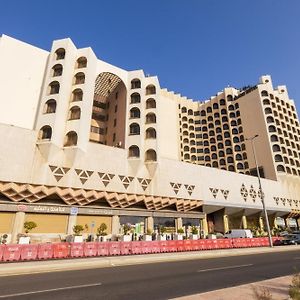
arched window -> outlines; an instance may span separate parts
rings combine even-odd
[[[237,166],[238,171],[239,170],[243,170],[244,168],[243,164],[242,163],[238,163]]]
[[[274,122],[274,118],[270,116],[268,116],[266,120],[268,124],[269,123],[273,123]]]
[[[56,56],[56,60],[60,60],[65,58],[65,49],[61,48],[57,49],[55,52]]]
[[[141,81],[138,79],[133,79],[131,82],[131,89],[134,89],[141,88]]]
[[[227,97],[227,101],[232,101],[233,100],[233,96],[232,95],[228,95]]]
[[[49,99],[45,104],[44,113],[46,114],[51,113],[55,113],[56,111],[56,101],[53,99]]]
[[[242,155],[240,154],[236,154],[236,160],[242,160]]]
[[[185,154],[184,155],[184,159],[189,160],[190,159],[190,155],[187,153]]]
[[[135,103],[139,103],[141,102],[141,98],[139,93],[135,93],[131,94],[131,102],[129,103],[133,104]]]
[[[223,130],[228,130],[229,128],[228,124],[224,124],[223,126]]]
[[[275,162],[283,162],[282,156],[278,154],[276,155],[275,155],[274,159],[275,157]]]
[[[230,133],[228,132],[224,132],[224,136],[225,138],[229,138],[230,137]]]
[[[270,105],[270,103],[269,99],[264,99],[263,101],[263,105]]]
[[[151,127],[147,129],[146,132],[146,139],[155,139],[156,137],[156,130],[153,128]],[[188,138],[187,141],[188,143]]]
[[[234,148],[235,151],[237,152],[241,151],[241,147],[239,145],[235,145]]]
[[[232,125],[230,126],[237,126],[237,124],[235,120],[232,120],[230,124]]]
[[[232,129],[232,134],[238,134],[238,130],[235,128]]]
[[[46,125],[44,126],[40,129],[39,135],[39,139],[42,140],[50,140],[52,136],[52,128],[50,126]]]
[[[200,114],[202,116],[206,116],[206,114],[205,110],[202,110]]]
[[[219,118],[220,116],[220,114],[218,113],[214,113],[214,118]]]
[[[77,73],[74,77],[74,84],[84,84],[85,82],[85,74],[82,72]]]
[[[183,131],[183,135],[186,136],[188,136],[188,131]]]
[[[217,103],[214,103],[213,105],[213,109],[218,109],[219,107]]]
[[[189,119],[188,123],[189,121],[189,124],[193,124],[194,122],[194,120],[193,119]]]
[[[233,163],[234,159],[233,161],[233,157],[227,157],[227,162],[229,163]]]
[[[220,99],[220,105],[222,105],[222,106],[226,104],[225,101],[225,99]]]
[[[190,151],[189,146],[184,146],[184,150],[183,148],[184,151],[189,151],[189,149]]]
[[[279,152],[281,150],[279,145],[276,144],[272,146],[273,152]]]
[[[192,145],[196,145],[196,144],[195,140],[191,140],[190,143]]]
[[[190,150],[191,153],[196,153],[196,148],[192,147]]]
[[[78,137],[76,132],[75,131],[71,131],[67,133],[64,146],[66,147],[71,146],[76,146],[77,144]]]
[[[212,112],[212,108],[211,107],[207,107],[206,111],[207,113],[211,113]]]
[[[268,107],[264,109],[266,115],[267,114],[272,114],[272,109]]]
[[[71,108],[70,111],[69,120],[73,120],[80,119],[81,113],[80,107],[76,106],[75,106]]]
[[[132,135],[139,135],[140,133],[140,126],[136,123],[132,123],[131,125],[130,123],[129,134]]]
[[[224,159],[220,159],[220,165],[226,165],[226,161]]]
[[[225,116],[222,117],[222,122],[228,122],[228,118]]]
[[[230,112],[229,117],[230,118],[235,118],[235,113],[234,112]]]
[[[268,92],[266,90],[262,90],[264,91],[261,91],[261,96],[266,97],[264,96],[268,96]]]
[[[215,138],[210,138],[210,143],[215,143],[216,142]]]
[[[194,155],[192,155],[191,158],[192,161],[196,161],[197,159],[198,158]]]
[[[227,113],[226,109],[222,109],[221,112],[222,115],[226,115]]]
[[[194,133],[190,133],[189,136],[191,138],[195,138],[195,134]]]
[[[72,93],[72,100],[73,102],[78,101],[82,101],[83,97],[83,93],[81,89],[75,89]]]
[[[81,57],[77,59],[76,69],[83,68],[87,67],[87,61],[86,57]]]
[[[187,122],[188,121],[187,117],[183,117],[182,120],[183,122]]]
[[[156,123],[156,115],[153,113],[148,113],[146,116],[146,124]]]
[[[228,166],[228,171],[233,171],[234,173],[235,169],[233,165],[229,165],[231,166]]]
[[[217,145],[219,149],[224,149],[224,147],[223,143],[218,143],[218,145]]]
[[[186,113],[187,112],[187,108],[186,107],[182,107],[181,110],[182,113]]]
[[[133,145],[129,147],[129,152],[128,156],[130,157],[139,158],[140,156],[140,151],[138,146],[134,145]]]
[[[62,75],[63,71],[63,66],[61,64],[57,64],[53,66],[52,69],[52,75],[53,77],[60,76]]]
[[[192,126],[189,126],[189,130],[192,131],[195,129],[194,126],[190,125]]]
[[[233,105],[229,105],[228,109],[229,111],[233,111],[234,110],[234,106]]]
[[[217,168],[218,168],[218,162],[214,161],[212,164],[212,167]]]
[[[146,161],[157,161],[157,155],[155,150],[151,149],[150,149],[146,151],[145,160]]]
[[[156,108],[156,102],[153,98],[149,98],[148,100],[147,98],[146,105],[146,109]]]
[[[186,139],[183,139],[183,143],[189,143],[189,139],[188,138],[184,138]]]
[[[130,117],[131,119],[140,118],[140,111],[137,107],[133,107],[130,111]]]
[[[188,111],[188,115],[193,115],[193,110],[189,109]]]
[[[239,143],[239,138],[238,137],[234,137],[233,140],[234,143]]]
[[[50,95],[54,94],[58,94],[60,89],[60,85],[58,81],[54,81],[50,83],[49,86],[49,93]]]
[[[276,132],[276,130],[275,126],[271,125],[268,127],[270,133],[271,132]]]
[[[226,154],[232,154],[232,149],[231,148],[227,148],[226,150]]]
[[[146,95],[156,94],[156,87],[153,85],[148,85],[146,88]]]
[[[211,151],[214,152],[217,150],[216,146],[214,145],[211,146]]]

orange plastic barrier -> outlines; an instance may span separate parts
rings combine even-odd
[[[70,243],[70,257],[83,257],[84,255],[84,243]]]
[[[179,240],[178,242],[177,240],[177,251],[181,252],[184,251],[185,251],[184,241],[183,240]]]
[[[98,243],[97,244],[97,255],[102,256],[108,256],[109,254],[109,242],[100,242]]]
[[[4,243],[2,246],[0,243],[0,262],[2,260],[5,246]]]
[[[16,261],[20,259],[21,251],[21,245],[6,245],[4,249],[3,256],[3,261]]]
[[[21,260],[33,260],[37,259],[38,251],[38,244],[33,244],[29,245],[22,245],[21,248]]]
[[[121,255],[127,255],[131,254],[131,243],[133,242],[120,242],[120,251]]]
[[[51,259],[53,256],[53,245],[49,243],[47,244],[39,244],[38,249],[37,258],[40,259]]]
[[[108,242],[108,247],[109,255],[120,255],[121,253],[121,247],[120,242]]]
[[[53,246],[53,257],[56,258],[65,258],[69,257],[69,253],[70,251],[69,247],[70,247],[68,243],[54,243]]]
[[[98,252],[98,243],[94,242],[86,242],[88,243],[84,243],[84,249],[83,247],[84,256],[87,257],[97,256]]]
[[[132,242],[131,243],[131,248],[132,254],[140,254],[144,253],[142,251],[142,243],[138,241],[134,241]]]

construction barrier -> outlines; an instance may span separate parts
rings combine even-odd
[[[123,255],[130,255],[132,250],[132,246],[131,243],[133,242],[120,242],[120,254]]]
[[[37,259],[38,255],[38,245],[36,244],[31,244],[29,245],[22,245],[21,248],[21,254],[20,256],[21,260],[33,260]]]
[[[68,243],[54,243],[53,246],[53,258],[65,258],[69,257],[70,244]]]
[[[21,253],[21,245],[6,245],[6,247],[4,249],[3,256],[3,260],[6,261],[18,261],[20,259]]]
[[[159,241],[151,241],[153,242],[148,242],[146,243],[151,243],[150,246],[151,253],[160,253],[160,245]]]
[[[183,240],[179,240],[178,242],[177,240],[177,251],[180,252],[185,251],[184,243]]]
[[[45,244],[39,244],[38,248],[38,252],[37,257],[39,259],[51,259],[53,256],[53,245],[49,243]]]
[[[131,242],[132,249],[131,247],[132,254],[142,254],[142,246],[141,242],[137,241],[135,241]]]
[[[84,250],[84,256],[87,257],[97,256],[98,254],[98,243],[96,242],[86,242],[88,243],[84,243],[84,247],[83,252]]]
[[[2,260],[5,247],[5,245],[3,244],[1,245],[0,243],[0,262]]]
[[[72,258],[75,257],[83,257],[84,255],[84,243],[70,243],[70,255]]]
[[[109,254],[109,242],[99,242],[97,247],[98,249],[98,253],[97,251],[98,256],[108,256]]]

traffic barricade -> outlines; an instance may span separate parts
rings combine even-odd
[[[197,241],[198,246],[198,250],[205,250],[206,248],[206,240],[205,239],[201,239]]]
[[[109,255],[120,255],[121,253],[121,247],[120,242],[108,242],[108,245]]]
[[[150,241],[145,241],[141,242],[142,253],[145,254],[152,253],[152,243],[154,242]]]
[[[218,249],[225,249],[226,248],[225,245],[225,240],[223,239],[217,239],[216,242],[217,240],[217,245]]]
[[[3,254],[5,246],[4,244],[0,244],[0,262],[2,260],[3,256]]]
[[[84,255],[84,243],[80,243],[76,242],[77,243],[70,243],[70,256],[73,257],[83,257]]]
[[[142,251],[142,242],[138,241],[133,241],[131,244],[131,250],[132,254],[140,254],[144,253]]]
[[[177,240],[177,251],[180,252],[185,251],[184,242],[183,240],[179,240],[178,242]]]
[[[65,258],[69,257],[70,250],[70,246],[69,243],[54,243],[53,246],[53,258]]]
[[[4,247],[3,257],[3,261],[18,261],[20,259],[21,251],[21,245],[6,245],[5,249]]]
[[[162,253],[170,252],[169,251],[167,243],[169,242],[165,241],[159,241],[160,251]]]
[[[108,256],[109,254],[109,242],[99,242],[97,246],[98,251],[97,254],[99,256]]]
[[[131,242],[120,242],[120,251],[121,255],[130,255],[131,253]]]
[[[21,248],[21,260],[33,260],[37,259],[38,249],[38,244],[31,244],[27,245],[22,245]]]
[[[175,252],[179,251],[177,249],[177,241],[173,240],[169,240],[171,241],[167,241],[168,252]]]
[[[160,253],[160,245],[159,241],[154,241],[150,242],[147,243],[152,243],[148,246],[152,247],[150,248],[151,252],[152,253]]]
[[[191,240],[191,246],[193,251],[196,251],[200,250],[200,242],[199,244],[200,240]]]
[[[184,240],[183,242],[184,246],[184,250],[187,251],[192,251],[193,250],[192,245],[192,241],[190,240]]]
[[[84,243],[84,247],[83,249],[85,258],[86,257],[88,257],[97,256],[98,252],[98,243],[96,242],[86,242],[88,243]]]
[[[38,252],[37,257],[39,259],[51,259],[53,256],[53,245],[50,243],[46,243],[48,244],[39,244],[38,248]]]
[[[212,248],[213,249],[219,249],[219,244],[217,239],[213,239],[211,240]]]
[[[206,241],[205,239],[205,244],[206,250],[210,250],[213,249],[213,240],[211,239],[207,239]]]

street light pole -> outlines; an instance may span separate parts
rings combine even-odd
[[[264,198],[264,194],[262,190],[261,180],[256,155],[255,147],[254,143],[254,139],[258,137],[259,135],[257,134],[250,138],[246,138],[247,141],[251,141],[252,150],[253,152],[254,158],[257,174],[259,185],[259,189],[261,194],[261,198],[266,224],[268,234],[269,244],[270,247],[273,247],[273,245],[271,233],[270,229],[268,216],[265,204]]]

